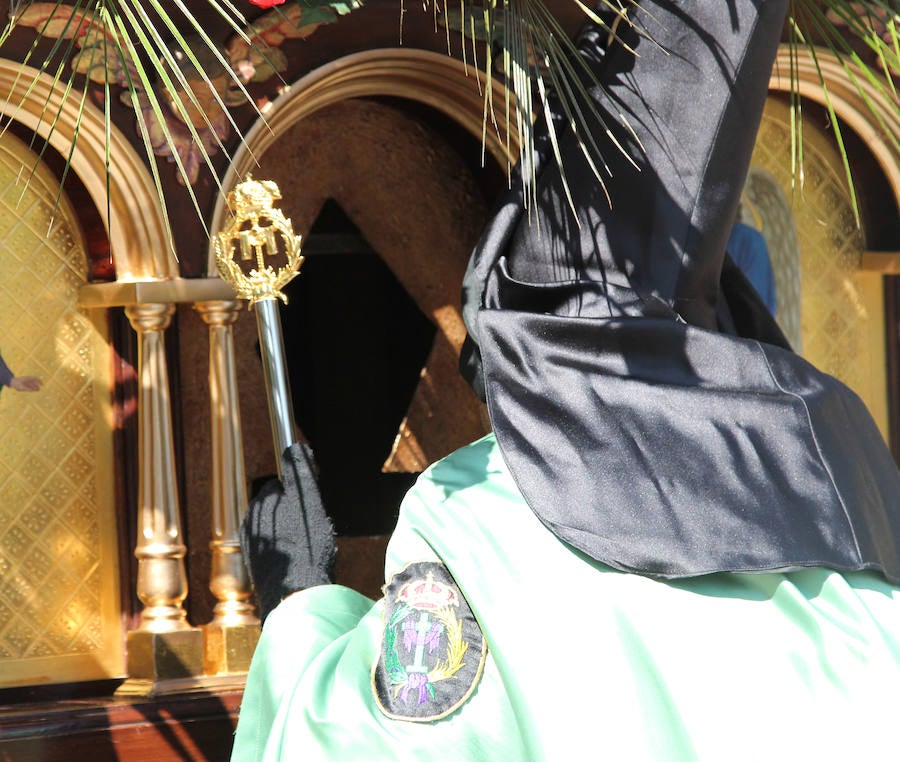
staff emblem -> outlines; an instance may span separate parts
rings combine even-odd
[[[295,429],[277,299],[287,304],[287,298],[281,289],[296,276],[304,259],[300,253],[301,237],[294,234],[291,222],[273,203],[282,197],[277,184],[271,180],[257,181],[248,175],[247,179],[237,185],[227,196],[231,215],[225,228],[215,236],[215,244],[217,268],[222,279],[232,286],[238,298],[247,299],[255,306],[274,448],[280,476],[282,452],[297,439]],[[279,267],[273,266],[280,258],[283,262]],[[237,253],[241,262],[234,260]]]
[[[301,237],[294,234],[291,222],[273,203],[282,197],[277,185],[272,181],[257,181],[248,175],[247,179],[238,185],[227,196],[232,215],[226,228],[216,235],[215,244],[217,265],[220,276],[234,288],[237,296],[255,303],[261,300],[278,298],[287,304],[287,298],[281,289],[296,276],[304,259],[301,253]],[[273,263],[280,259],[284,262],[278,267],[273,267]],[[237,253],[244,265],[234,260]]]

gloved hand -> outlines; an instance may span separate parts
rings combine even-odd
[[[302,589],[331,582],[335,553],[334,530],[323,506],[314,469],[313,453],[307,444],[295,443],[286,449],[282,457],[282,485],[276,478],[268,481],[257,496],[251,500],[240,533],[240,542],[250,577],[254,584],[262,621],[286,595]]]

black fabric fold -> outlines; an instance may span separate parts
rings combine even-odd
[[[484,310],[479,317],[490,414],[505,458],[522,493],[539,518],[562,539],[596,559],[620,569],[663,577],[693,576],[718,571],[758,571],[820,565],[843,570],[875,568],[899,583],[900,476],[863,404],[850,389],[789,352],[755,341],[726,336],[663,318],[589,319],[504,310]]]

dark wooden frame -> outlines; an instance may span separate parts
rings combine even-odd
[[[124,760],[131,762],[161,762],[165,760],[184,760],[212,762],[229,760],[242,692],[230,691],[141,700],[89,699],[20,704],[0,708],[0,762],[67,762],[74,759],[89,759],[93,762]]]
[[[888,399],[888,410],[890,433],[890,447],[895,460],[900,466],[900,276],[886,276],[885,281],[885,308]]]

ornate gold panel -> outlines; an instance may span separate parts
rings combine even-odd
[[[780,100],[770,99],[766,106],[744,195],[755,217],[754,221],[767,240],[775,274],[779,323],[797,350],[816,366],[842,380],[863,399],[886,439],[888,434],[887,383],[882,275],[859,269],[864,248],[863,234],[856,226],[845,182],[840,157],[832,135],[809,119],[804,124],[804,181],[802,189],[792,186],[789,107]]]
[[[65,197],[54,214],[59,182],[42,164],[26,190],[16,178],[32,168],[37,157],[20,141],[6,133],[0,142],[0,353],[15,374],[39,376],[44,382],[40,391],[26,392],[4,387],[0,393],[0,599],[0,687],[97,679],[122,675],[124,670],[113,496],[109,374],[110,364],[105,325],[95,323],[76,307],[78,289],[85,283],[87,260],[77,221]]]

